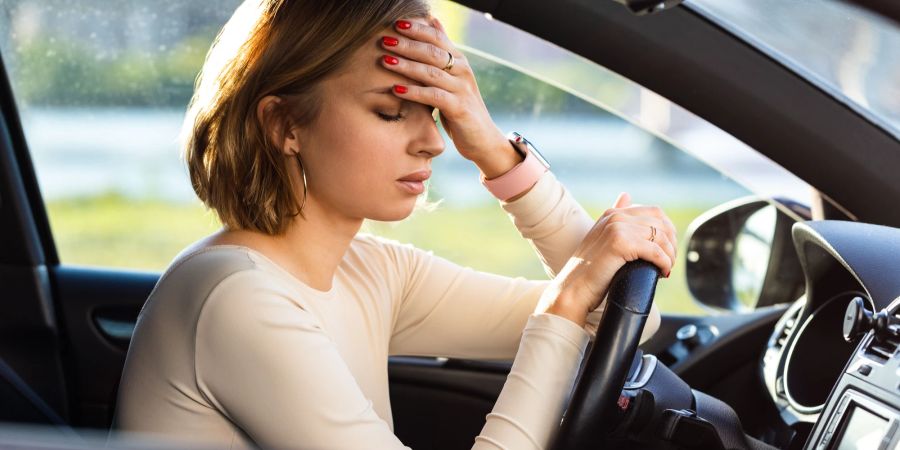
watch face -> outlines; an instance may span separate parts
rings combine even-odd
[[[526,147],[527,151],[534,155],[543,166],[549,169],[550,165],[546,159],[534,145],[527,139],[522,135],[516,132],[511,132],[508,137],[517,144],[522,144]]]

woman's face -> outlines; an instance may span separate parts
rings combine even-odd
[[[299,146],[309,189],[308,202],[316,202],[316,209],[326,209],[353,219],[366,218],[381,221],[394,221],[403,219],[413,211],[422,183],[398,181],[406,177],[431,173],[431,159],[444,151],[444,142],[432,117],[432,108],[426,105],[404,101],[391,94],[394,84],[420,84],[385,69],[378,63],[384,52],[378,44],[383,35],[396,35],[388,27],[356,52],[340,74],[325,81],[320,85],[321,105],[319,115],[313,124],[298,130]]]

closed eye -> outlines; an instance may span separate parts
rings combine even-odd
[[[392,115],[386,114],[379,112],[375,113],[383,120],[389,122],[397,122],[401,121],[404,117],[404,114],[401,113],[396,115]]]

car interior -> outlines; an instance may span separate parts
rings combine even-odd
[[[631,263],[616,276],[596,342],[604,342],[604,351],[588,352],[553,449],[618,448],[900,449],[900,356],[900,281],[894,274],[900,271],[900,211],[890,199],[900,199],[900,138],[859,111],[689,4],[677,0],[557,1],[458,0],[462,4],[575,53],[643,85],[723,129],[815,187],[815,203],[807,206],[787,199],[744,198],[707,211],[690,225],[683,258],[690,292],[707,308],[732,314],[664,314],[659,331],[648,341],[637,346],[658,278],[655,268]],[[103,433],[111,426],[118,384],[132,331],[143,304],[161,274],[61,264],[6,69],[0,72],[0,352],[0,422],[43,425],[31,438],[60,437],[59,448],[83,442],[82,430]],[[389,374],[395,432],[403,443],[415,449],[470,449],[501,389],[512,362],[397,356],[390,359]],[[760,244],[766,248],[754,305],[748,309],[735,288],[735,278],[756,270],[753,253]],[[900,12],[891,1],[861,0],[854,5],[900,26]]]

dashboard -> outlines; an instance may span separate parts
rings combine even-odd
[[[804,448],[809,450],[900,449],[900,355],[894,354],[900,342],[900,260],[896,257],[900,244],[900,230],[868,224],[833,221],[797,223],[793,229],[793,237],[806,280],[806,294],[789,307],[777,323],[767,343],[761,363],[762,380],[783,421],[798,434],[809,435]],[[859,338],[849,343],[844,337],[845,325],[865,321]],[[848,317],[848,305],[854,302],[859,306],[859,320],[854,316]]]

